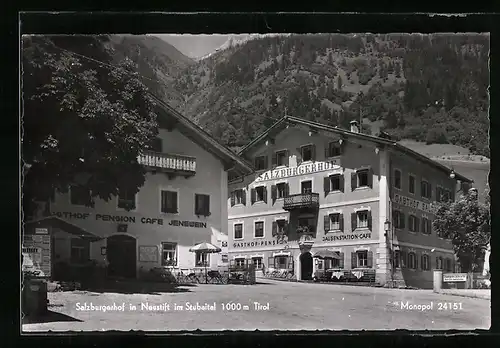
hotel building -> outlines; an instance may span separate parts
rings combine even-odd
[[[253,162],[256,173],[244,176],[230,172],[228,206],[228,241],[230,261],[239,264],[251,262],[259,269],[273,268],[293,270],[294,277],[299,280],[311,279],[317,270],[326,268],[350,270],[359,277],[371,278],[381,285],[389,283],[427,288],[432,287],[432,268],[454,269],[455,259],[451,242],[438,236],[432,229],[431,205],[434,201],[449,198],[453,200],[458,189],[467,190],[472,181],[446,167],[391,140],[389,136],[377,137],[359,133],[357,122],[352,122],[350,131],[292,117],[285,116],[241,150],[242,159]],[[334,260],[315,260],[313,254],[322,249],[333,251],[338,257]]]
[[[147,168],[145,183],[136,195],[125,193],[108,201],[96,200],[93,208],[84,206],[85,197],[89,194],[84,187],[72,186],[66,194],[55,194],[48,213],[45,206],[40,209],[46,213],[25,225],[30,230],[37,229],[51,229],[53,263],[63,261],[71,265],[78,265],[90,259],[108,262],[108,274],[120,277],[136,277],[138,270],[164,266],[176,266],[182,268],[193,268],[208,263],[210,267],[227,264],[227,211],[228,169],[243,174],[252,173],[252,167],[225,147],[219,144],[199,127],[161,101],[157,101],[158,111],[159,133],[154,151],[142,153],[137,160]],[[209,242],[222,247],[223,253],[210,255],[192,253],[188,249],[200,242]]]

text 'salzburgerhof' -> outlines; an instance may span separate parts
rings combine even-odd
[[[157,304],[142,302],[138,304],[114,303],[110,305],[98,305],[91,303],[93,302],[76,303],[76,310],[81,311],[119,312],[132,311],[169,312],[183,312],[206,311],[215,311],[219,310],[226,311],[266,311],[270,309],[269,303],[261,303],[254,301],[244,304],[236,302],[219,303],[215,302],[208,303],[204,302],[165,303]]]

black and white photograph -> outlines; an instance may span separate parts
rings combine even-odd
[[[22,177],[21,283],[20,300],[23,333],[112,331],[337,330],[464,330],[489,329],[491,324],[490,238],[491,234],[489,185],[490,157],[489,133],[490,33],[275,33],[247,33],[227,34],[183,34],[21,35],[20,40],[21,147]]]

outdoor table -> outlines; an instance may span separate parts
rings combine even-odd
[[[351,272],[358,280],[362,278],[364,275],[364,271],[360,270],[351,270]]]
[[[339,280],[340,280],[341,277],[344,277],[344,271],[340,269],[328,269],[329,274],[331,274],[330,279],[334,280],[333,279],[335,278]]]

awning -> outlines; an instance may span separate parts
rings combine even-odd
[[[81,238],[89,240],[93,242],[99,240],[103,239],[103,237],[100,237],[89,232],[80,227],[66,221],[56,216],[50,216],[38,220],[27,222],[25,223],[25,227],[29,229],[33,229],[41,227],[46,227],[57,228],[63,231]]]
[[[323,249],[325,250],[320,250],[314,254],[313,258],[326,259],[342,259],[342,258],[339,253],[340,252],[329,251],[331,250]]]

